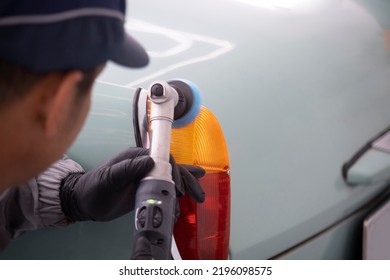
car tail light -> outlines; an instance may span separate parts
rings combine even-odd
[[[216,118],[211,111],[204,107],[202,107],[198,116],[190,125],[172,130],[171,152],[178,163],[195,165],[204,168],[206,172],[205,176],[199,180],[206,193],[206,198],[204,203],[200,204],[195,203],[190,197],[186,195],[180,199],[180,216],[175,226],[174,231],[175,240],[182,258],[185,259],[228,259],[230,231],[230,181],[228,151],[222,130]]]

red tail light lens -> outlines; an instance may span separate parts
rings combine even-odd
[[[183,259],[228,259],[230,231],[230,186],[229,163],[227,146],[224,138],[222,130],[215,116],[206,108],[202,107],[199,115],[192,124],[186,127],[172,130],[171,152],[178,163],[193,164],[201,167],[206,170],[206,175],[199,180],[206,193],[205,203],[197,204],[187,196],[180,199],[180,217],[174,228],[174,235],[180,253]]]

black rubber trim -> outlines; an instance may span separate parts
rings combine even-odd
[[[132,107],[133,115],[133,125],[134,135],[137,148],[138,147],[143,147],[142,137],[141,136],[139,124],[138,111],[138,104],[142,88],[137,88],[133,98],[133,103]]]
[[[348,171],[361,157],[364,153],[365,153],[371,148],[373,143],[379,138],[385,135],[390,129],[390,127],[387,127],[387,128],[374,137],[367,143],[356,152],[351,159],[350,159],[342,165],[342,169],[341,170],[342,176],[346,184],[350,186],[354,186],[356,184],[353,184],[349,183],[347,179]]]

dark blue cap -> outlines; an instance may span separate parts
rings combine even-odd
[[[0,58],[23,66],[37,72],[64,71],[78,69],[90,69],[109,60],[127,67],[141,67],[147,65],[149,60],[147,53],[138,42],[125,32],[124,26],[125,16],[125,0],[0,0]]]

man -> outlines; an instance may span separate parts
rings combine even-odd
[[[9,240],[17,237],[23,232],[49,226],[59,226],[84,220],[105,221],[114,219],[132,210],[134,206],[134,195],[139,181],[155,166],[146,149],[130,148],[86,173],[80,165],[63,155],[74,140],[81,129],[90,108],[92,85],[108,60],[129,67],[141,67],[148,64],[148,56],[144,49],[124,31],[125,9],[125,0],[74,0],[62,1],[40,0],[1,0],[0,8],[0,191],[4,191],[0,194],[0,248],[4,248]],[[205,196],[196,180],[186,169],[174,165],[173,177],[179,190],[194,189],[200,202]]]

